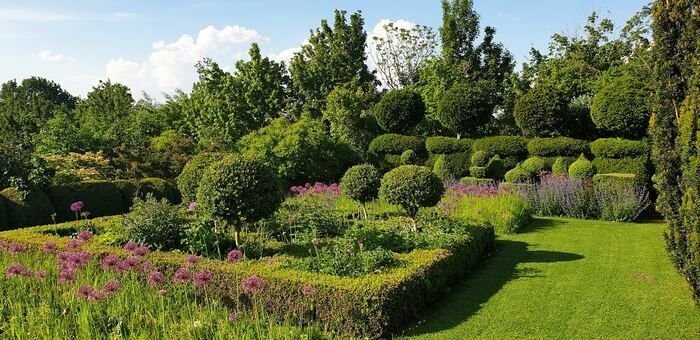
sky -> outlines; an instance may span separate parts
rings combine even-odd
[[[417,24],[433,27],[437,31],[441,23],[440,0],[178,0],[161,1],[147,0],[30,0],[16,1],[0,0],[0,43],[4,47],[0,57],[0,82],[36,75],[56,81],[73,94],[84,97],[99,80],[109,79],[128,85],[137,99],[144,90],[157,99],[163,99],[162,93],[172,93],[178,88],[189,91],[197,76],[193,64],[205,57],[210,57],[232,72],[234,61],[247,58],[247,50],[252,42],[258,42],[264,54],[278,61],[288,60],[323,19],[332,19],[334,8],[353,12],[361,9],[368,35],[381,34],[382,25],[390,21],[406,26]],[[580,34],[588,16],[593,10],[612,20],[618,29],[650,0],[475,0],[475,8],[481,17],[481,26],[491,25],[497,29],[497,39],[512,52],[519,64],[527,60],[530,47],[545,50],[553,33]]]

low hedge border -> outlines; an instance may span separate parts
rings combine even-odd
[[[274,301],[274,311],[285,318],[314,320],[327,329],[352,337],[388,338],[417,315],[426,305],[442,295],[447,287],[477,266],[481,258],[490,254],[494,245],[494,232],[492,227],[474,227],[471,233],[447,249],[416,250],[407,254],[396,254],[404,266],[384,273],[355,278],[346,278],[300,271],[284,268],[285,263],[292,258],[283,255],[257,260],[249,260],[233,264],[221,261],[203,259],[196,267],[209,269],[217,273],[213,289],[224,300],[242,307],[249,306],[251,300],[242,292],[241,281],[252,274],[257,275],[265,281],[265,289],[256,296],[257,301]],[[28,246],[31,251],[39,251],[45,242],[52,241],[61,249],[65,249],[70,238],[55,236],[69,234],[80,227],[81,223],[108,223],[116,217],[0,232],[0,240],[22,243]],[[185,254],[154,252],[148,257],[157,267],[170,275],[185,262]],[[99,258],[109,253],[124,256],[123,249],[103,245],[93,242],[82,247],[91,251]],[[314,297],[303,296],[302,289],[306,284],[314,287],[318,290]],[[313,309],[308,308],[313,303]]]
[[[597,157],[592,161],[597,173],[601,174],[612,173],[631,173],[637,175],[640,182],[649,182],[651,175],[649,158],[646,155],[634,158],[622,158],[616,159]]]
[[[624,186],[635,186],[639,184],[637,176],[635,174],[627,173],[608,173],[606,174],[598,174],[594,175],[593,180],[596,186],[609,186],[613,187]]]

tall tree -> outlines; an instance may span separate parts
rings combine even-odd
[[[383,85],[391,89],[398,89],[415,85],[418,81],[419,71],[425,61],[434,55],[436,44],[436,36],[431,27],[416,25],[408,28],[400,27],[391,22],[383,26],[384,34],[373,36],[374,44],[370,54],[375,64]]]
[[[374,76],[369,70],[366,64],[366,43],[367,35],[364,29],[364,19],[359,11],[351,15],[348,23],[345,11],[336,10],[333,29],[325,19],[321,23],[320,28],[312,31],[307,44],[301,47],[301,51],[295,54],[290,64],[290,71],[292,79],[292,99],[289,106],[292,115],[298,118],[304,113],[315,118],[319,118],[326,105],[326,97],[335,88],[349,82],[354,82],[365,88],[372,87],[376,81]]]
[[[81,129],[86,133],[91,136],[94,144],[91,148],[100,150],[109,151],[124,141],[127,135],[125,127],[128,126],[128,120],[133,110],[135,101],[131,94],[130,89],[124,85],[108,81],[102,81],[89,92],[86,99],[79,104],[76,109],[76,117],[80,123]]]

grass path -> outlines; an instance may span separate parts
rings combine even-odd
[[[500,237],[497,243],[497,253],[485,262],[483,266],[425,312],[417,326],[408,329],[404,335],[410,338],[460,339],[467,338],[510,339],[515,338],[569,338],[700,339],[700,307],[693,304],[689,291],[682,279],[675,271],[665,252],[662,223],[619,223],[551,218],[538,218],[521,234]]]

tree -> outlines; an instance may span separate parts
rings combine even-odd
[[[295,117],[300,117],[304,113],[314,118],[318,118],[326,107],[326,99],[329,93],[335,88],[349,82],[354,82],[367,91],[375,86],[375,78],[366,65],[366,40],[367,36],[364,30],[364,20],[359,12],[352,14],[348,24],[345,11],[336,10],[333,29],[324,19],[321,23],[321,27],[311,32],[308,43],[301,47],[301,51],[295,54],[290,64],[292,100],[289,105],[290,113]]]
[[[80,129],[77,123],[70,113],[62,109],[57,111],[53,117],[47,121],[41,129],[39,133],[34,136],[33,143],[35,147],[35,153],[40,155],[57,154],[66,154],[72,152],[84,152],[89,142],[89,136],[85,135],[84,131]]]
[[[568,98],[557,88],[551,84],[547,83],[538,83],[535,87],[517,100],[514,109],[514,115],[517,125],[525,136],[530,137],[551,137],[564,135],[568,134],[571,119],[568,115]]]
[[[486,85],[482,83],[466,84],[462,83],[454,86],[445,94],[439,103],[438,110],[436,117],[443,125],[456,133],[458,140],[464,134],[474,135],[485,125],[491,120],[494,107],[491,96]]]
[[[375,114],[378,124],[386,131],[392,133],[406,133],[412,130],[425,116],[425,105],[420,94],[413,90],[409,89],[391,90],[383,96],[375,108]]]
[[[391,89],[398,89],[415,85],[418,81],[419,71],[425,61],[434,55],[436,42],[436,35],[430,27],[417,25],[407,28],[400,27],[391,22],[383,26],[385,34],[373,37],[374,43],[374,48],[370,50],[370,54],[375,64],[383,85]]]
[[[351,146],[360,153],[364,153],[380,129],[377,125],[376,119],[370,110],[376,100],[377,95],[373,92],[366,92],[363,88],[352,83],[349,83],[335,88],[329,95],[327,99],[327,106],[323,113],[324,120],[330,124],[330,135],[337,140],[346,143]]]
[[[349,168],[341,180],[341,188],[344,194],[353,199],[361,203],[363,211],[364,219],[368,218],[366,207],[366,203],[371,201],[377,198],[381,179],[380,173],[373,165],[365,164],[361,164]]]
[[[593,122],[600,131],[610,136],[635,139],[643,138],[646,134],[651,112],[648,101],[651,96],[651,89],[646,80],[627,70],[618,71],[615,67],[605,73],[614,73],[607,77],[601,77],[601,88],[597,90],[595,95],[592,99],[590,110],[590,114]]]
[[[113,83],[109,80],[102,81],[89,92],[86,99],[80,102],[76,109],[76,117],[80,124],[81,130],[87,135],[91,137],[93,145],[90,149],[108,151],[125,141],[127,135],[125,127],[129,125],[129,119],[134,107],[134,100],[128,87],[118,83]]]

